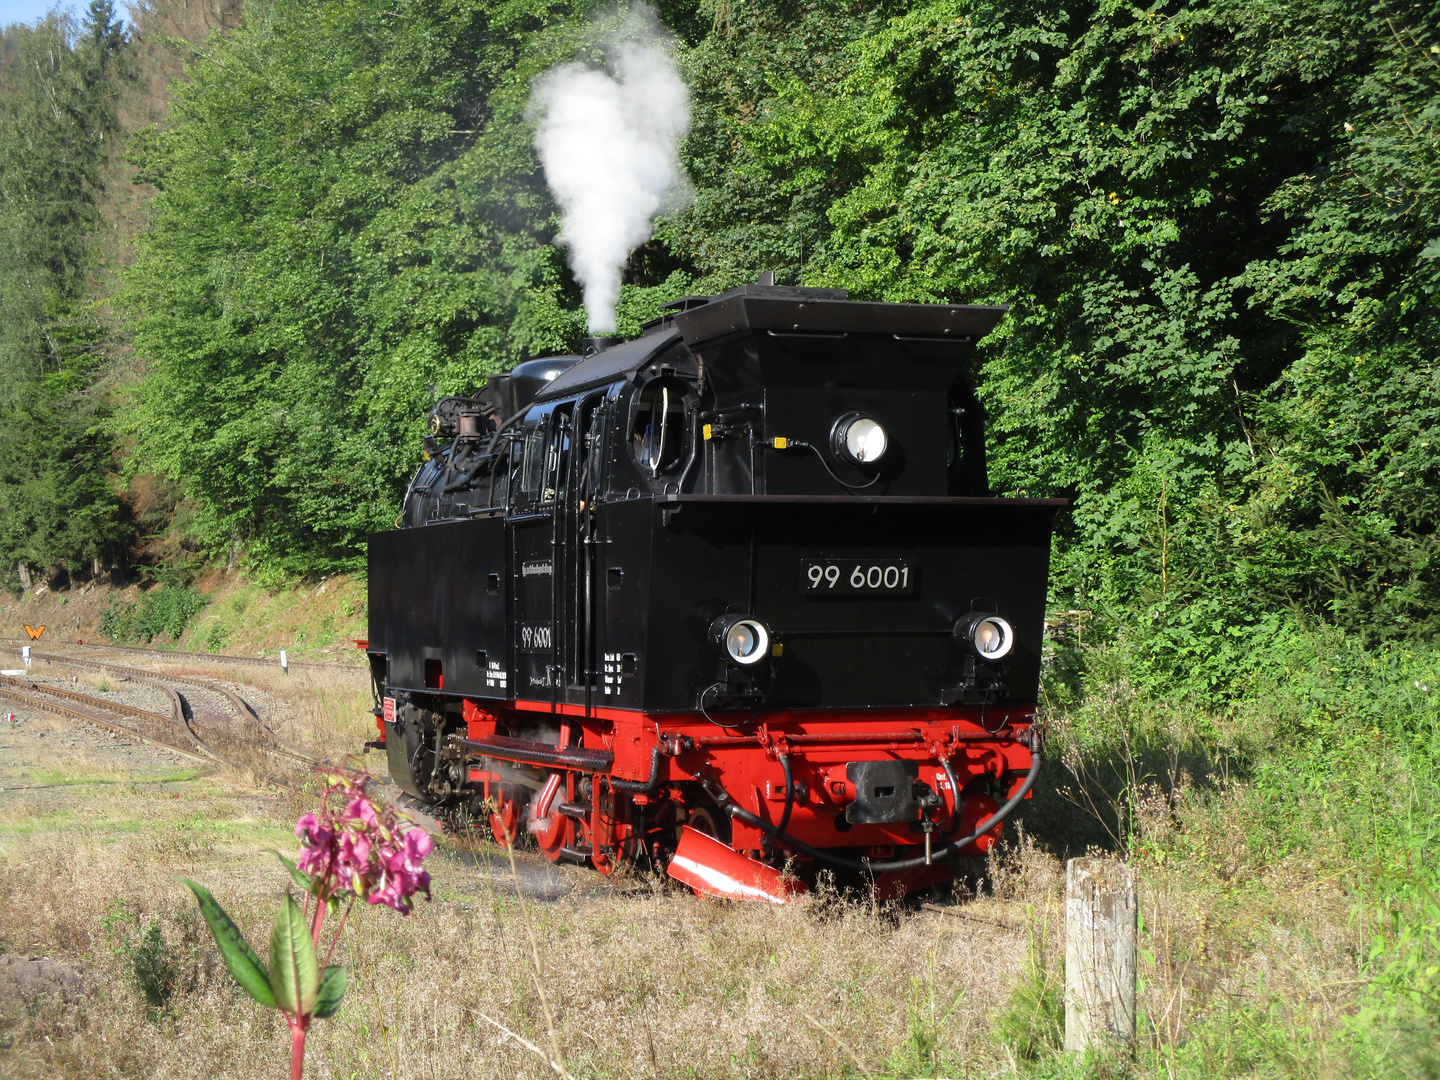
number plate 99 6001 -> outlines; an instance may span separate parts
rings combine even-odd
[[[886,595],[909,594],[913,592],[916,574],[903,560],[885,559],[870,560],[858,559],[833,559],[805,558],[800,561],[800,590],[810,595]]]

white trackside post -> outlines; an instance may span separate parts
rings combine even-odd
[[[281,650],[280,655],[280,664],[283,673],[288,674],[288,664],[287,653],[285,650]]]
[[[1128,1046],[1134,1042],[1136,1027],[1137,896],[1133,869],[1118,860],[1079,857],[1066,863],[1065,1026],[1064,1047],[1067,1051],[1097,1049],[1106,1044]]]

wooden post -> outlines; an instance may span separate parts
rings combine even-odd
[[[1124,863],[1109,859],[1081,858],[1068,860],[1066,872],[1065,1007],[1065,1051],[1099,1049],[1107,1043],[1129,1046],[1134,1041],[1136,1025],[1136,958],[1137,902],[1133,871]]]

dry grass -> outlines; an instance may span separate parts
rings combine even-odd
[[[900,916],[824,897],[792,909],[704,902],[637,881],[635,891],[530,907],[561,1052],[575,1076],[819,1076],[853,1072],[856,1057],[877,1074],[908,1031],[905,1004],[933,988],[943,998],[964,991],[961,1006],[943,1034],[946,1059],[992,1060],[995,1049],[985,1037],[987,1013],[1002,1003],[1014,966],[1013,932],[952,926],[942,915]],[[282,1071],[285,1047],[279,1022],[240,998],[207,960],[212,950],[173,874],[194,875],[212,886],[254,939],[262,938],[281,883],[277,870],[258,854],[185,822],[171,822],[128,837],[90,830],[27,853],[28,873],[9,873],[1,898],[5,952],[43,951],[76,959],[104,975],[109,991],[88,1007],[31,1009],[8,1017],[12,1075],[252,1076]],[[538,1044],[547,1040],[518,904],[504,888],[474,888],[463,863],[441,859],[436,866],[437,901],[406,920],[385,911],[364,911],[348,926],[345,961],[357,978],[340,1017],[318,1027],[310,1052],[313,1074],[410,1077],[547,1075],[545,1063],[479,1019],[483,1011]],[[118,909],[142,923],[156,917],[184,975],[171,1016],[147,1020],[143,1002],[102,928]],[[801,1012],[820,1018],[836,1038],[796,1020]]]
[[[545,992],[565,1068],[575,1077],[796,1077],[1014,1074],[1033,1068],[993,1035],[996,1017],[1014,1009],[1029,953],[1040,950],[1040,967],[1057,971],[1064,867],[1041,841],[1021,831],[1001,856],[974,868],[956,913],[880,907],[823,890],[794,907],[739,905],[703,900],[641,875],[554,902],[530,901]],[[258,1077],[283,1075],[288,1052],[282,1024],[230,986],[178,874],[210,886],[262,952],[285,876],[265,848],[293,848],[289,827],[300,805],[233,777],[204,777],[161,786],[81,785],[40,807],[25,791],[0,795],[0,954],[46,954],[90,971],[100,987],[76,1002],[3,999],[0,1014],[0,1073],[16,1076]],[[1182,786],[1136,809],[1153,848],[1135,852],[1142,888],[1145,1051],[1161,1071],[1175,1072],[1180,1054],[1209,1053],[1216,1074],[1237,1075],[1259,1068],[1214,1032],[1285,1013],[1296,1028],[1332,1026],[1351,1001],[1360,941],[1343,890],[1323,850],[1281,860],[1258,859],[1236,817],[1243,791],[1200,797]],[[354,981],[343,1010],[313,1030],[308,1076],[428,1078],[553,1076],[548,1063],[484,1019],[490,1017],[537,1047],[550,1046],[520,907],[507,872],[448,841],[433,858],[435,901],[406,920],[385,909],[356,912],[341,949]],[[248,680],[281,735],[336,759],[370,736],[368,688],[357,673],[215,669],[196,674]],[[149,1008],[135,976],[134,956],[153,920],[176,980],[163,1010]],[[1325,1059],[1298,1045],[1272,1047],[1260,1072],[1324,1076]],[[114,778],[93,755],[75,765],[92,780]],[[1174,849],[1183,836],[1185,858],[1145,853]]]

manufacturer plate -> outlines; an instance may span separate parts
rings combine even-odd
[[[888,559],[873,560],[802,558],[800,562],[799,587],[802,592],[814,596],[841,595],[849,596],[870,595],[901,595],[913,593],[917,571],[902,560]]]

